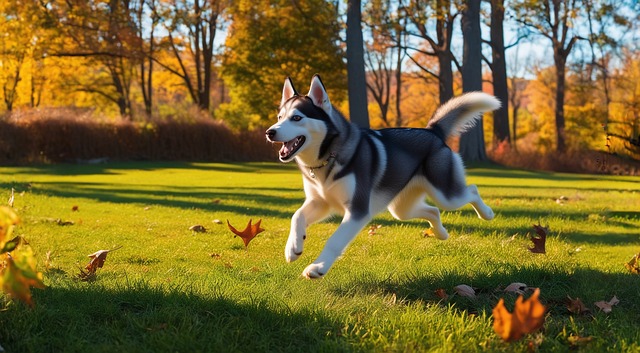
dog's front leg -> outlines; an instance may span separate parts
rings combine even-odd
[[[340,225],[333,235],[329,238],[318,258],[311,265],[307,266],[303,272],[303,276],[313,279],[320,278],[325,275],[333,264],[359,232],[371,219],[370,214],[360,218],[353,218],[350,214],[346,214]]]
[[[303,245],[306,238],[306,229],[309,225],[318,221],[326,217],[329,213],[329,206],[323,200],[317,199],[307,199],[301,207],[292,215],[290,232],[285,249],[285,257],[288,262],[292,262],[298,259],[303,251]]]

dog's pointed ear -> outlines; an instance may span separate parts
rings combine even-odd
[[[327,114],[331,115],[330,112],[332,108],[328,95],[322,82],[319,75],[317,74],[313,76],[310,87],[309,92],[306,96],[310,97],[315,105],[323,109]]]
[[[290,77],[287,77],[285,80],[283,89],[282,94],[282,99],[280,104],[281,106],[288,100],[292,97],[298,95],[297,91],[295,89],[292,81]]]

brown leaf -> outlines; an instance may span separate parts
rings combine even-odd
[[[91,259],[85,268],[89,274],[95,274],[98,268],[102,268],[106,260],[107,256],[109,252],[114,251],[122,247],[121,246],[113,249],[107,250],[100,250],[87,256]]]
[[[189,230],[196,232],[198,232],[203,233],[207,231],[205,227],[201,225],[194,225],[190,227],[189,226]]]
[[[594,303],[594,305],[601,309],[604,313],[608,313],[607,314],[611,312],[613,306],[618,304],[619,302],[618,298],[615,295],[611,300],[607,302],[603,301],[599,301]]]
[[[533,225],[535,231],[538,236],[531,236],[530,239],[533,243],[534,246],[532,248],[528,248],[528,250],[534,253],[546,253],[545,247],[546,239],[549,230],[548,227],[544,227],[538,224],[539,225]]]
[[[370,235],[375,235],[377,230],[378,229],[379,229],[383,226],[381,225],[372,224],[369,228],[368,233]]]
[[[631,272],[635,274],[640,274],[640,253],[634,255],[632,259],[629,262],[625,263],[625,267]]]
[[[79,207],[77,205],[73,205],[75,206],[72,206],[72,211],[74,212],[79,211]]]
[[[230,224],[229,220],[227,220],[227,224],[229,229],[235,234],[240,237],[241,237],[245,245],[245,250],[250,242],[258,234],[264,231],[264,229],[260,227],[261,219],[252,226],[252,220],[250,220],[246,228],[241,232],[234,227]]]
[[[590,311],[579,298],[574,299],[568,296],[569,301],[567,304],[567,308],[571,313],[576,314],[582,314],[590,312]]]
[[[442,299],[446,299],[448,296],[445,290],[441,288],[436,290],[435,291],[436,296],[437,296]]]
[[[540,290],[536,289],[530,298],[525,301],[522,295],[517,298],[514,308],[513,313],[509,312],[504,305],[504,300],[501,298],[496,306],[493,310],[494,324],[493,323],[494,330],[504,341],[511,342],[519,340],[526,334],[535,332],[543,326],[544,322],[544,317],[546,309],[538,300]]]

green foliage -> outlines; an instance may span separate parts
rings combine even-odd
[[[223,57],[222,76],[230,92],[231,102],[221,106],[217,113],[219,117],[238,127],[264,126],[273,120],[280,100],[283,82],[287,76],[291,77],[298,86],[299,93],[305,94],[312,75],[318,73],[323,77],[333,102],[337,103],[345,97],[346,77],[345,65],[342,59],[342,50],[339,45],[339,27],[336,16],[336,10],[332,4],[322,0],[291,1],[287,0],[243,0],[234,2],[228,10],[232,21],[225,44],[226,48]]]
[[[638,252],[640,220],[637,178],[527,172],[494,168],[469,170],[469,182],[478,184],[484,199],[498,214],[491,223],[478,219],[470,207],[442,214],[443,222],[453,236],[445,241],[422,237],[425,221],[398,222],[385,213],[372,222],[382,225],[373,236],[363,230],[326,278],[316,282],[300,278],[301,271],[318,253],[337,225],[337,219],[310,226],[304,255],[294,263],[287,264],[282,253],[293,212],[304,201],[300,175],[294,166],[272,164],[136,163],[89,165],[62,165],[12,168],[0,167],[0,197],[15,187],[15,207],[21,210],[20,231],[28,234],[36,259],[48,261],[45,281],[49,289],[33,292],[37,307],[30,311],[11,306],[0,312],[0,342],[7,351],[128,352],[255,352],[363,352],[426,351],[449,352],[525,352],[531,340],[543,352],[565,352],[577,349],[595,352],[638,352],[640,336],[637,326],[639,276],[623,267]],[[505,344],[492,330],[491,310],[502,296],[510,309],[517,296],[502,292],[513,281],[541,288],[540,300],[549,310],[543,332],[513,344]],[[93,283],[75,281],[78,266],[88,262],[87,254],[122,244],[122,248],[112,254]],[[254,239],[248,249],[227,229],[226,220],[238,225],[261,218],[264,231]],[[531,226],[540,222],[550,228],[545,255],[529,253]],[[571,314],[564,304],[568,297],[579,297],[592,312],[585,315]],[[609,315],[598,311],[592,303],[615,296],[621,300]],[[477,300],[451,295],[453,287],[464,283],[476,289]],[[196,223],[206,226],[207,233],[195,233],[187,229]],[[592,337],[580,348],[572,344],[576,337]],[[434,293],[441,288],[452,296],[442,299]],[[74,221],[74,225],[60,226],[56,220]]]

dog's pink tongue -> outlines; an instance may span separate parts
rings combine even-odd
[[[292,143],[286,142],[288,143],[283,143],[283,145],[281,149],[280,150],[280,156],[285,157],[283,156],[288,156],[291,152],[291,145],[293,145]]]

